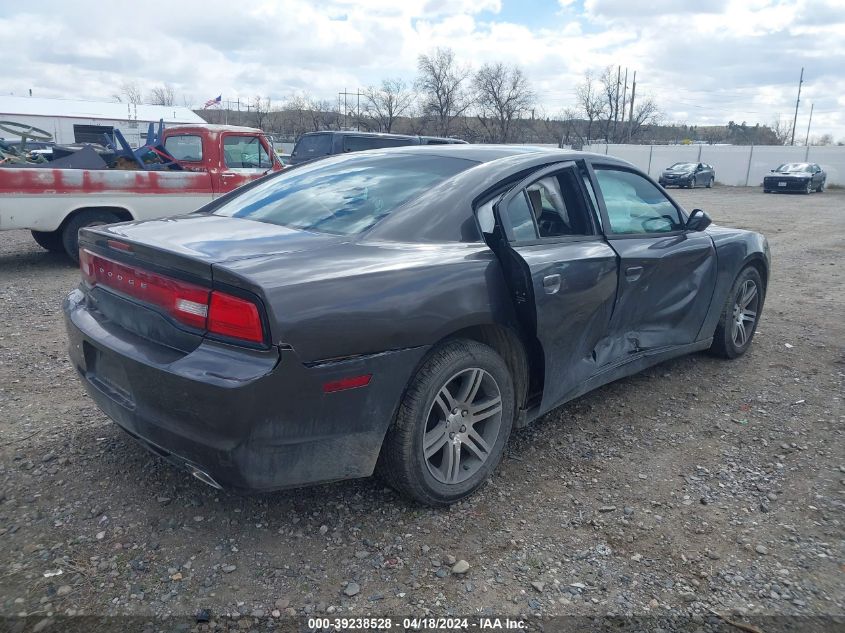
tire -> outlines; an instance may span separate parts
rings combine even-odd
[[[765,194],[769,194],[773,192],[772,191],[768,189],[763,189],[763,191]]]
[[[706,188],[712,188],[712,187],[714,183],[714,177],[711,177],[708,181],[706,185]]]
[[[823,193],[825,189],[826,181],[821,181],[817,189],[816,190],[817,193]]]
[[[765,297],[765,289],[759,271],[753,266],[746,266],[738,275],[731,288],[714,334],[713,341],[710,350],[715,355],[730,359],[736,358],[744,354],[750,346],[760,317]],[[749,284],[755,287],[755,296],[748,300]],[[740,312],[742,312],[742,334],[738,333]],[[753,317],[749,318],[748,311],[753,312]]]
[[[31,232],[32,236],[38,245],[50,252],[64,252],[63,238],[61,230],[51,231],[38,231],[32,230]]]
[[[696,186],[696,178],[694,177],[692,177],[689,182],[688,184],[688,188],[690,189],[694,189]]]
[[[813,191],[812,180],[809,180],[803,193],[806,195],[810,195]]]
[[[113,212],[95,209],[91,209],[78,212],[67,221],[62,230],[62,239],[63,249],[74,262],[79,262],[78,245],[78,233],[80,229],[88,227],[115,223],[122,220]]]
[[[377,467],[378,473],[386,483],[407,497],[430,506],[448,506],[470,495],[484,483],[499,463],[512,428],[515,413],[513,380],[503,359],[490,347],[472,340],[454,339],[431,351],[410,382],[401,402],[395,419],[385,437]],[[478,422],[465,422],[474,416],[468,412],[477,407]],[[495,406],[498,393],[500,407]]]

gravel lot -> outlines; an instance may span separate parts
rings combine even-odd
[[[205,608],[212,616],[281,617],[292,615],[598,614],[733,613],[737,616],[845,614],[845,454],[843,390],[845,371],[845,292],[843,276],[845,191],[808,196],[764,195],[757,189],[716,188],[675,193],[685,208],[703,207],[718,223],[760,230],[770,238],[774,269],[761,324],[750,353],[734,363],[699,354],[669,362],[584,396],[515,434],[495,478],[473,498],[444,512],[410,505],[373,478],[249,498],[213,490],[147,453],[110,422],[85,395],[67,358],[60,302],[77,281],[78,272],[65,258],[44,252],[23,232],[0,232],[0,615],[105,614],[190,614]],[[469,564],[464,574],[451,569],[461,559]]]

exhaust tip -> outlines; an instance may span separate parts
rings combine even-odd
[[[219,484],[207,473],[194,467],[189,467],[189,470],[192,476],[204,483],[218,490],[222,490],[222,486]]]

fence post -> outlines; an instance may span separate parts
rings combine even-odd
[[[704,147],[700,144],[699,143],[699,148],[697,162],[701,162],[702,147]]]
[[[605,155],[608,155],[609,144],[607,142],[606,144],[605,151]]]
[[[805,155],[804,162],[808,162],[809,158],[809,153],[810,147],[808,143],[806,146],[805,153]]]
[[[749,186],[749,182],[750,172],[752,160],[754,149],[754,145],[752,144],[749,154],[746,174],[745,187]]]
[[[647,175],[651,176],[650,175],[650,172],[652,161],[653,145],[650,145],[649,158],[648,162]]]

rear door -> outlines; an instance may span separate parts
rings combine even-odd
[[[222,153],[219,194],[226,193],[267,173],[273,166],[271,154],[262,137],[255,135],[248,135],[233,133],[224,133],[222,137]]]
[[[716,254],[712,240],[706,232],[685,231],[686,216],[650,179],[632,169],[594,161],[591,170],[591,180],[601,210],[603,229],[609,244],[618,255],[620,264],[618,298],[608,337],[598,354],[601,365],[624,362],[638,353],[695,343],[711,301],[717,272]]]
[[[567,162],[540,170],[520,183],[493,205],[497,228],[490,242],[503,264],[521,321],[529,336],[534,335],[542,347],[545,364],[544,389],[541,410],[549,410],[597,371],[593,350],[605,335],[613,310],[617,284],[617,256],[601,236],[597,217],[587,196],[582,179],[586,165]]]

